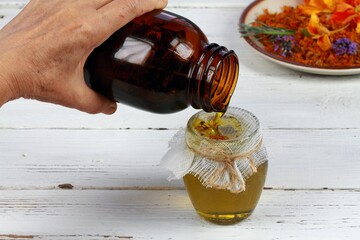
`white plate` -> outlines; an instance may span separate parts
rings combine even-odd
[[[263,46],[253,37],[243,37],[246,41],[254,50],[262,56],[271,61],[294,70],[296,70],[309,73],[325,75],[352,75],[360,73],[360,67],[336,67],[332,68],[326,67],[316,67],[284,59],[278,56],[265,51]],[[292,6],[296,6],[304,1],[300,0],[257,0],[250,4],[243,12],[240,18],[240,24],[250,24],[256,20],[257,16],[261,15],[264,9],[267,9],[271,12],[280,12],[283,5]]]

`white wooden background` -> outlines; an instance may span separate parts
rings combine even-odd
[[[17,100],[4,105],[0,110],[0,239],[202,239],[360,239],[360,80],[358,76],[333,77],[312,75],[289,70],[273,64],[254,53],[239,36],[237,23],[241,13],[250,0],[170,0],[167,9],[189,18],[203,30],[211,42],[216,42],[235,50],[240,58],[240,72],[239,83],[230,105],[244,108],[256,114],[261,122],[270,159],[270,165],[266,186],[257,209],[248,220],[233,226],[216,226],[202,220],[195,214],[181,181],[167,182],[168,172],[157,165],[167,149],[167,142],[177,130],[185,125],[189,117],[197,111],[192,109],[169,115],[157,115],[134,109],[120,104],[117,113],[112,116],[86,114],[59,106],[27,100]],[[6,1],[0,2],[0,28],[12,19],[27,2],[22,0]],[[71,191],[59,188],[60,184],[70,184],[74,187]]]

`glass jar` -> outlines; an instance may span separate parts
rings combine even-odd
[[[214,43],[210,43],[204,33],[190,20],[168,11],[162,10],[155,10],[135,19],[117,31],[108,39],[91,53],[84,66],[84,77],[89,86],[96,91],[101,93],[112,100],[145,110],[157,113],[173,113],[184,109],[191,105],[194,109],[202,109],[208,112],[225,112],[235,88],[237,82],[239,69],[237,56],[233,51]]]
[[[211,222],[219,224],[234,224],[248,217],[254,211],[262,192],[266,177],[268,165],[267,153],[263,142],[258,119],[252,114],[246,110],[230,107],[222,118],[218,119],[214,118],[214,114],[207,113],[203,111],[194,115],[188,122],[185,135],[187,147],[195,154],[191,165],[186,172],[183,178],[188,194],[197,213],[205,219]]]

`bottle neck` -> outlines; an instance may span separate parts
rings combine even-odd
[[[206,46],[194,69],[193,69],[190,82],[189,95],[191,104],[194,108],[201,109],[207,112],[225,112],[229,104],[232,95],[235,89],[238,77],[239,68],[238,59],[234,51],[228,49],[213,43]]]

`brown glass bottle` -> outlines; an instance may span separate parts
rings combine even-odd
[[[157,113],[170,113],[182,110],[189,106],[209,112],[225,112],[236,85],[238,74],[238,59],[234,52],[216,44],[210,44],[204,34],[194,23],[183,17],[164,10],[155,10],[134,20],[116,32],[106,41],[92,52],[85,65],[84,73],[86,81],[92,89],[101,93],[113,100],[141,109]]]

